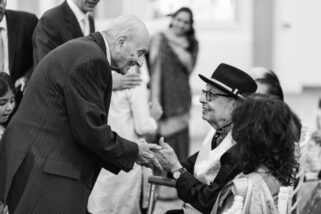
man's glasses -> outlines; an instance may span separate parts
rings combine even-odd
[[[231,95],[218,93],[213,93],[212,91],[208,90],[201,90],[201,95],[204,95],[205,93],[206,100],[209,102],[219,97],[219,96],[228,97],[232,97]]]

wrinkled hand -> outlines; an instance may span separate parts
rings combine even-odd
[[[137,73],[128,73],[124,75],[122,75],[118,73],[114,73],[112,74],[113,82],[113,90],[118,90],[129,89],[140,85],[142,81],[142,80],[139,74]]]
[[[25,92],[24,91],[26,87],[28,82],[28,78],[26,77],[22,77],[18,79],[17,79],[14,85],[16,89],[20,89],[21,92]]]
[[[162,167],[162,168],[168,172],[172,173],[181,168],[182,168],[182,166],[178,160],[178,159],[172,147],[171,147],[166,143],[164,143],[164,139],[162,136],[159,141],[160,146],[164,148],[160,149],[154,150],[153,151],[155,155]]]
[[[149,105],[151,117],[152,117],[156,120],[157,120],[162,116],[163,112],[162,108],[159,103],[160,102],[155,102],[155,101],[149,104]]]
[[[163,169],[159,162],[156,158],[154,154],[151,150],[156,151],[162,148],[160,146],[155,144],[150,144],[145,142],[139,141],[141,142],[137,142],[138,146],[138,157],[136,161],[137,164],[151,168],[157,170],[162,171]]]

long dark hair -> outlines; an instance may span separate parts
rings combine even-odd
[[[16,90],[12,81],[10,77],[7,73],[3,72],[0,72],[0,97],[4,96],[10,89],[13,93],[14,95],[16,92]]]
[[[293,113],[287,105],[279,99],[270,95],[256,94],[249,97],[240,105],[235,109],[232,118],[233,127],[232,132],[232,138],[236,141],[234,158],[235,157],[242,172],[246,174],[253,172],[263,165],[268,169],[270,174],[280,181],[282,185],[289,186],[287,185],[293,184],[298,167],[295,150],[298,138],[294,124]]]
[[[193,26],[194,22],[193,13],[191,9],[187,7],[182,7],[172,14],[171,15],[172,18],[176,17],[180,12],[185,12],[189,14],[190,16],[190,30],[186,32],[186,36],[189,43],[189,47],[187,49],[188,51],[193,52],[198,48],[198,42],[195,35],[195,31]],[[169,26],[171,28],[172,26],[172,22]]]

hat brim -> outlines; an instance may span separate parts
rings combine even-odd
[[[245,99],[244,95],[243,97],[242,95],[225,84],[217,80],[212,78],[208,78],[204,76],[201,74],[199,74],[199,77],[205,82],[212,85],[217,87],[221,89],[230,95],[241,99]]]

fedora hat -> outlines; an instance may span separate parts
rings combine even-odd
[[[255,92],[257,88],[257,84],[255,82],[248,74],[241,70],[228,64],[222,63],[215,70],[210,78],[208,78],[200,74],[199,75],[200,78],[205,82],[209,84],[219,88],[232,96],[236,97],[237,98],[245,99],[245,95],[246,96]]]

